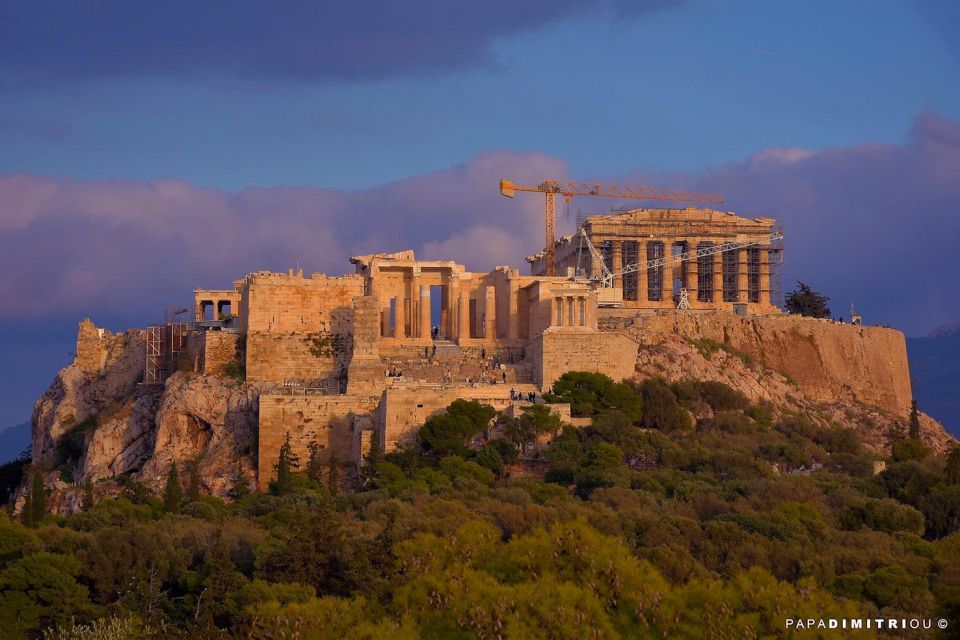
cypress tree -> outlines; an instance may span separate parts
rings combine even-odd
[[[38,469],[33,472],[31,494],[31,522],[33,526],[37,526],[46,514],[46,493],[43,475],[41,471]]]
[[[328,488],[331,494],[335,495],[338,491],[339,479],[339,472],[338,463],[335,452],[331,451],[331,455],[329,461],[328,484]]]
[[[237,465],[231,478],[231,487],[227,495],[234,500],[239,500],[249,495],[252,491],[249,480],[244,472],[242,464],[238,459]]]
[[[309,454],[306,471],[310,480],[322,486],[322,466],[319,455],[320,451],[320,445],[315,441],[311,441],[308,445]]]
[[[293,452],[291,443],[290,433],[287,432],[280,450],[277,463],[273,466],[276,472],[276,480],[273,484],[274,491],[281,495],[289,492],[292,488],[292,475],[294,470],[299,468],[300,464],[299,456]]]
[[[183,497],[183,489],[180,482],[176,462],[172,463],[168,474],[164,492],[163,505],[165,513],[179,513]]]
[[[195,459],[189,465],[189,472],[186,497],[188,501],[193,501],[198,499],[202,485],[199,468],[199,459]]]
[[[912,400],[909,422],[909,437],[912,439],[920,439],[920,429],[919,414],[916,400]]]
[[[378,467],[383,458],[383,450],[377,434],[375,430],[371,435],[370,447],[367,453],[364,457],[364,463],[362,471],[362,477],[364,488],[375,488],[379,478]]]

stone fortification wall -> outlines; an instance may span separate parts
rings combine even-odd
[[[550,329],[531,342],[530,351],[536,383],[546,392],[563,373],[570,371],[589,371],[603,373],[618,381],[633,377],[637,361],[638,343],[634,338],[620,332],[598,332]]]
[[[265,394],[259,400],[258,452],[257,461],[258,477],[261,489],[265,489],[270,480],[276,476],[273,466],[277,461],[286,433],[290,434],[293,450],[300,458],[302,471],[308,459],[307,445],[314,440],[322,447],[321,458],[324,464],[329,462],[331,454],[335,454],[339,464],[345,464],[354,461],[354,438],[358,436],[356,418],[370,415],[375,412],[379,401],[379,397]],[[369,425],[370,421],[365,419],[363,425]]]
[[[604,310],[601,319],[601,329],[622,332],[646,344],[665,334],[675,334],[709,348],[711,343],[734,350],[787,377],[810,399],[820,402],[851,400],[877,406],[896,415],[907,415],[912,396],[904,335],[899,331],[887,328],[839,324],[832,321],[781,314],[741,317],[722,312],[659,311],[654,314],[640,315],[622,310]]]
[[[335,385],[341,371],[348,367],[353,346],[353,298],[363,294],[363,279],[359,276],[332,277],[316,274],[309,278],[278,274],[254,274],[245,282],[242,310],[245,314],[241,326],[246,332],[246,371],[248,380],[279,382],[290,380]]]

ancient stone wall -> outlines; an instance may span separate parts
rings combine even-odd
[[[546,392],[563,373],[570,371],[587,371],[603,373],[617,381],[632,378],[637,360],[638,342],[624,333],[579,331],[575,329],[551,329],[542,333],[540,337],[531,341],[530,356],[533,360],[536,381]]]
[[[326,465],[333,453],[340,464],[354,463],[355,444],[355,417],[371,415],[376,411],[379,397],[306,395],[267,394],[259,396],[258,477],[261,489],[266,489],[267,483],[276,476],[273,466],[277,461],[286,433],[290,434],[293,451],[300,456],[301,472],[305,467],[308,457],[308,445],[312,440],[321,446],[321,460]]]
[[[77,338],[76,363],[79,369],[86,373],[100,374],[105,366],[107,351],[107,341],[110,336],[104,329],[97,328],[88,317],[80,323]]]
[[[248,380],[280,382],[294,380],[315,384],[335,385],[349,363],[353,345],[353,299],[363,294],[363,280],[361,276],[330,277],[316,274],[309,278],[278,274],[252,274],[246,281],[242,300],[244,304],[242,326],[246,331],[246,371]]]
[[[912,395],[904,335],[895,329],[841,324],[828,320],[808,318],[783,314],[762,315],[743,318],[722,312],[659,311],[654,314],[640,315],[622,310],[602,310],[601,328],[610,331],[622,331],[641,341],[650,342],[665,334],[679,335],[708,349],[717,346],[733,350],[783,374],[811,399],[820,402],[852,400],[879,407],[896,415],[905,415],[909,409]]]
[[[209,375],[225,375],[227,365],[241,361],[241,354],[242,340],[240,334],[226,331],[206,331],[203,335],[203,373]]]

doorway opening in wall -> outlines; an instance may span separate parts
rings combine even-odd
[[[390,301],[388,327],[390,337],[397,337],[397,313],[398,315],[397,306],[397,298],[390,298]]]
[[[435,338],[444,338],[446,334],[443,324],[444,316],[442,312],[445,286],[441,285],[430,285],[430,318],[431,336]]]
[[[216,315],[215,320],[225,320],[229,318],[233,315],[232,304],[229,300],[225,301],[217,302]]]
[[[684,286],[686,279],[686,272],[687,266],[686,262],[680,262],[675,259],[686,251],[686,242],[676,242],[671,245],[671,256],[674,260],[670,263],[673,265],[672,273],[673,277],[672,288],[672,299],[675,305],[680,298],[681,290]]]

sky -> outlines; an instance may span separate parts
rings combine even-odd
[[[93,3],[0,0],[0,427],[29,419],[32,404],[73,354],[77,324],[85,316],[114,331],[158,322],[167,308],[190,303],[194,287],[224,287],[248,272],[301,265],[307,272],[346,273],[350,254],[411,248],[425,258],[455,259],[476,270],[522,262],[542,241],[542,200],[532,196],[506,200],[496,193],[499,177],[534,183],[550,178],[629,182],[721,192],[730,211],[780,219],[786,236],[785,284],[801,280],[830,296],[835,315],[847,315],[852,302],[869,323],[894,325],[914,337],[960,316],[960,3],[944,0],[771,2],[702,0],[359,1],[351,3],[105,0]],[[601,213],[620,203],[582,197],[558,212],[561,232],[571,232],[577,212]]]

